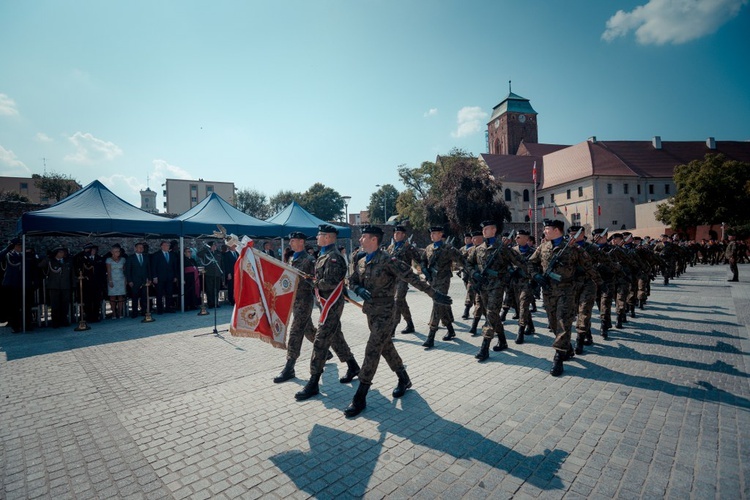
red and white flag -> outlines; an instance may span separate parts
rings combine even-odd
[[[229,330],[233,336],[258,338],[279,348],[286,349],[286,333],[300,277],[297,270],[253,248],[253,242],[251,241],[242,249],[240,258],[235,262],[235,304]]]
[[[329,312],[331,308],[338,300],[341,296],[343,291],[344,281],[342,280],[333,291],[329,296],[327,300],[321,297],[317,288],[316,287],[315,293],[317,298],[321,305],[321,312],[319,318],[319,325],[323,325],[327,318]]]
[[[537,181],[537,173],[536,160],[533,164],[532,177],[534,183],[538,182]]]
[[[599,203],[597,208],[598,212],[598,215],[601,216],[601,207]]]
[[[533,216],[532,212],[532,208],[531,204],[529,204],[529,208],[528,213],[529,219],[531,220]]]

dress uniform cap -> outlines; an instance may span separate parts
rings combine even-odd
[[[543,224],[546,227],[553,227],[557,228],[561,231],[565,230],[564,229],[564,222],[560,220],[558,220],[544,219]]]
[[[384,234],[382,229],[380,227],[376,226],[365,226],[362,230],[362,234],[371,234],[381,236]]]
[[[429,227],[429,232],[444,232],[444,228],[441,226],[436,226],[438,225]]]
[[[497,223],[493,220],[486,220],[480,223],[480,227],[483,228],[489,226],[497,226]]]
[[[304,240],[308,237],[303,233],[299,231],[293,231],[295,232],[291,232],[288,236],[289,239],[300,239]]]
[[[338,234],[338,229],[337,229],[333,226],[329,224],[322,224],[318,226],[318,233]]]
[[[405,226],[401,225],[396,225],[394,231],[399,232],[407,232]]]
[[[517,231],[517,235],[519,235],[530,236],[530,232],[527,230],[521,229]]]

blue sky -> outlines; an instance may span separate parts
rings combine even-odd
[[[748,0],[518,1],[376,0],[160,1],[0,0],[0,175],[24,176],[49,171],[71,175],[84,185],[98,178],[124,199],[138,206],[145,183],[160,194],[165,178],[195,178],[234,182],[238,188],[252,188],[271,196],[282,190],[303,191],[318,181],[352,197],[349,213],[365,209],[376,185],[389,183],[402,190],[395,170],[401,163],[414,168],[457,146],[476,155],[486,151],[484,131],[492,109],[507,95],[509,79],[514,92],[529,99],[539,115],[539,141],[572,145],[594,135],[603,140],[648,140],[658,134],[665,140],[750,140],[750,17]]]

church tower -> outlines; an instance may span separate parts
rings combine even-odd
[[[511,92],[509,81],[509,93],[504,100],[494,107],[492,115],[488,125],[489,154],[515,155],[522,141],[526,143],[538,143],[537,113],[531,106],[529,100]]]
[[[158,213],[158,210],[156,206],[156,192],[147,187],[145,190],[140,190],[141,200],[141,209],[147,212],[154,213]]]

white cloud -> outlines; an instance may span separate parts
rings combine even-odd
[[[4,176],[19,177],[27,177],[31,175],[31,171],[24,163],[17,159],[16,155],[10,150],[6,150],[4,147],[0,146],[0,174]]]
[[[736,16],[749,0],[650,0],[644,5],[639,6],[630,12],[620,10],[607,21],[605,31],[602,35],[603,40],[610,41],[627,35],[633,29],[638,43],[645,45],[679,44],[688,42],[716,32],[721,26]]]
[[[0,92],[0,116],[15,116],[19,114],[17,109],[15,101],[5,94]]]
[[[85,165],[92,165],[104,161],[111,161],[118,156],[122,155],[123,151],[114,143],[95,138],[92,134],[88,133],[77,132],[67,139],[77,148],[75,153],[64,157],[64,161]]]
[[[426,112],[424,113],[424,117],[429,117],[436,116],[438,113],[438,109],[436,108],[431,108]]]
[[[42,142],[46,143],[53,142],[53,139],[48,136],[42,132],[38,132],[35,137],[38,142]]]
[[[480,107],[475,106],[473,107],[464,107],[458,111],[457,116],[458,127],[456,131],[451,133],[452,137],[458,138],[468,136],[478,132],[482,129],[483,121],[489,116]]]
[[[162,189],[161,185],[165,182],[167,178],[178,179],[191,179],[195,178],[188,172],[182,168],[168,163],[164,160],[157,159],[152,161],[153,168],[149,171],[144,173],[143,177],[121,174],[114,174],[108,177],[99,177],[99,180],[108,187],[116,194],[125,200],[136,206],[140,207],[140,191],[148,187],[157,193],[157,208],[159,205],[159,200],[162,196]],[[148,185],[146,182],[148,176]]]

